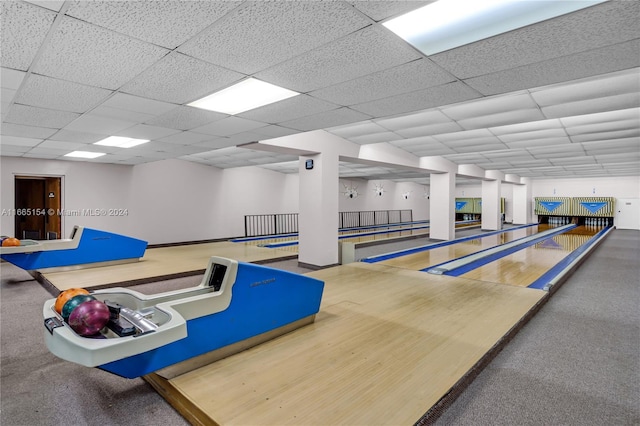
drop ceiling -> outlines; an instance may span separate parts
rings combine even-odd
[[[322,129],[358,145],[388,143],[419,157],[439,156],[458,164],[473,164],[484,169],[533,178],[631,176],[640,174],[640,1],[611,0],[598,5],[427,57],[386,29],[381,23],[431,1],[128,1],[2,1],[0,154],[7,156],[134,165],[174,158],[222,168],[258,166],[286,173],[298,173],[297,157],[241,148],[241,144]],[[232,116],[186,106],[189,102],[229,86],[249,76],[296,91],[302,95]],[[339,170],[342,178],[387,179],[425,183],[429,178],[414,172],[342,162]],[[129,149],[92,145],[111,135],[150,139],[149,143]],[[107,152],[95,160],[71,159],[63,155],[74,150]]]

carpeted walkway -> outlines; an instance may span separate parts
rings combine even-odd
[[[639,305],[640,299],[638,254],[640,250],[640,232],[616,230],[560,289],[534,318],[480,375],[437,422],[443,425],[640,425],[640,357]],[[176,412],[142,379],[123,379],[97,369],[87,368],[58,359],[46,349],[43,339],[42,308],[44,301],[53,296],[25,272],[3,262],[0,266],[0,422],[1,426],[96,425],[188,425],[186,421]],[[152,293],[196,285],[200,276],[136,286],[137,291]],[[270,265],[297,272],[305,272],[294,260]]]

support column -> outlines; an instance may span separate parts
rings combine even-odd
[[[338,153],[332,152],[300,157],[299,174],[299,232],[298,259],[301,264],[320,267],[329,266],[338,264],[338,225],[339,171]],[[306,166],[308,160],[313,160],[313,168],[309,170]]]
[[[528,224],[533,222],[532,217],[532,190],[531,179],[522,177],[521,184],[513,186],[513,224]]]
[[[500,202],[501,200],[501,181],[503,177],[502,173],[497,172],[487,171],[487,177],[493,180],[482,180],[482,203],[481,230],[498,230],[502,229],[502,218]]]
[[[455,173],[448,172],[446,173],[430,173],[430,239],[447,240],[455,239]]]

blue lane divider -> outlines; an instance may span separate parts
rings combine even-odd
[[[427,226],[422,226],[420,227],[413,227],[404,229],[400,229],[370,232],[353,234],[343,235],[339,236],[338,239],[358,238],[359,237],[375,235],[393,233],[398,232],[411,231],[430,228]],[[285,246],[298,245],[298,240],[284,242],[272,243],[263,245],[262,247],[273,248],[283,247]]]
[[[522,238],[528,240],[492,254],[482,257],[476,260],[444,272],[431,272],[456,277],[477,268],[501,258],[533,245],[539,242],[552,238],[552,237],[566,232],[577,227],[576,224],[562,226],[555,232],[546,233],[545,235],[535,238],[526,237]],[[428,272],[434,271],[443,264],[422,269],[421,271]],[[470,256],[474,256],[488,250],[495,249],[495,247],[478,252],[456,259],[456,261]]]
[[[556,278],[562,276],[564,270],[568,268],[571,264],[585,253],[607,233],[613,229],[612,227],[606,227],[596,234],[590,239],[571,253],[550,269],[535,281],[528,286],[528,288],[541,289],[547,289],[548,285]]]
[[[394,252],[386,253],[386,254],[368,257],[361,260],[363,262],[370,263],[374,263],[424,251],[455,244],[462,242],[478,239],[490,236],[538,225],[537,223],[533,224],[528,224],[490,232],[469,236],[447,241],[432,244]]]

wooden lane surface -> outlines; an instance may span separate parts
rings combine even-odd
[[[461,275],[465,278],[524,287],[528,286],[603,228],[587,228],[581,226],[574,229],[494,261]]]
[[[63,290],[74,287],[82,287],[86,288],[101,287],[130,281],[156,279],[174,275],[204,272],[211,256],[220,256],[247,262],[255,262],[273,260],[290,257],[292,253],[285,250],[264,248],[228,242],[207,243],[147,249],[143,258],[138,262],[107,266],[56,272],[43,273],[44,278],[59,290]]]
[[[419,271],[428,267],[433,266],[461,257],[503,244],[513,240],[531,235],[542,230],[535,226],[509,231],[494,235],[483,236],[479,234],[478,238],[446,246],[410,254],[382,261],[377,263]]]
[[[204,413],[208,424],[235,425],[371,425],[378,424],[409,425],[416,421],[452,388],[454,384],[533,307],[547,294],[542,291],[474,281],[358,262],[306,274],[324,280],[325,287],[321,309],[314,323],[263,344],[164,382],[160,393],[170,401],[177,399],[188,400]]]

